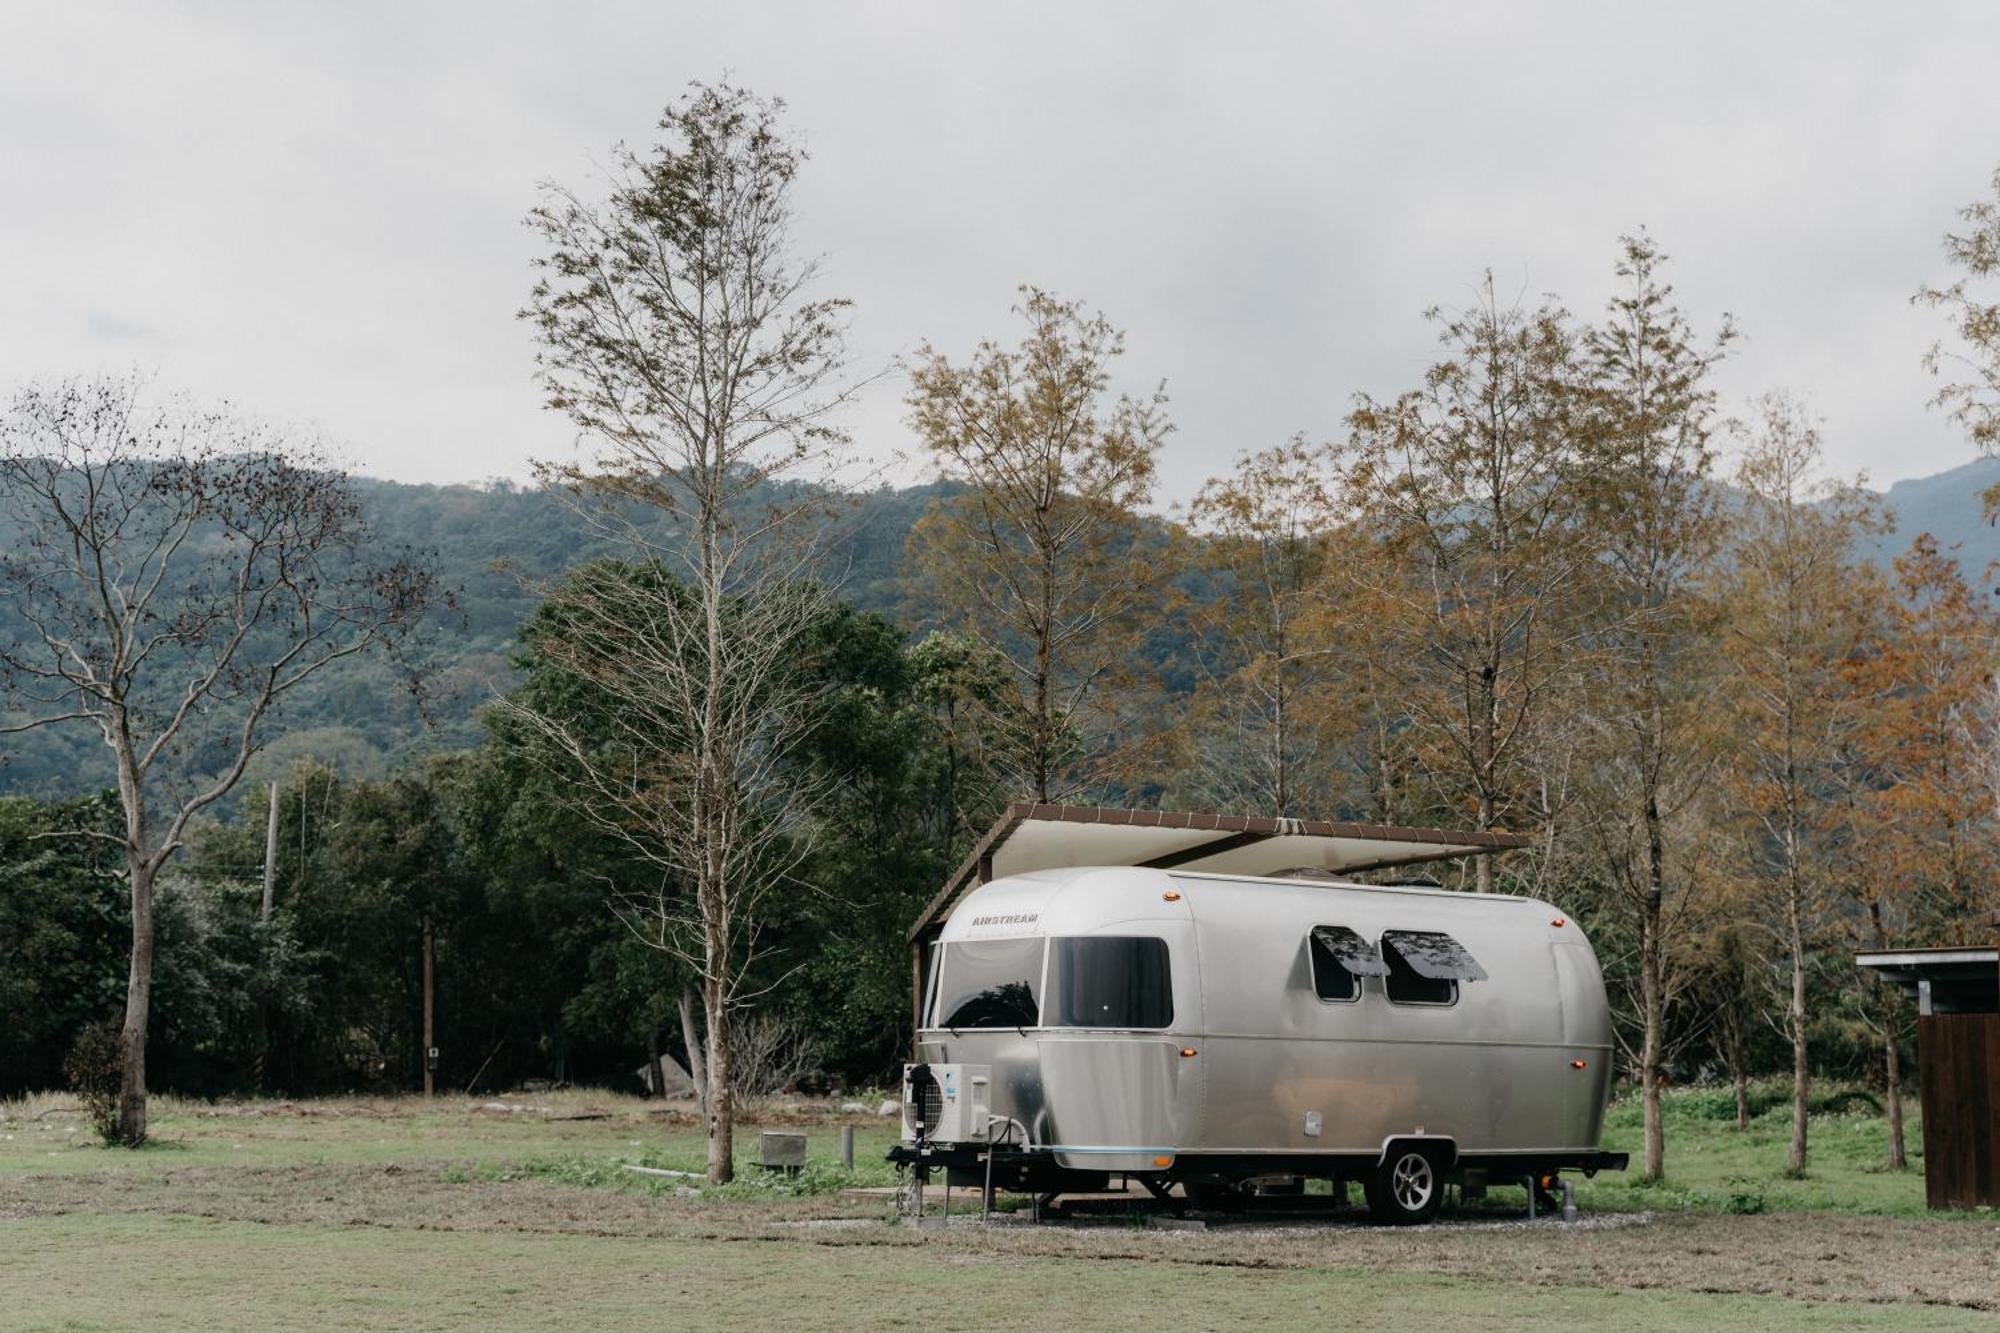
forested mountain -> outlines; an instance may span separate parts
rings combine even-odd
[[[438,609],[413,652],[424,692],[413,697],[396,666],[374,655],[338,664],[289,701],[250,777],[283,772],[300,758],[319,758],[353,777],[382,777],[410,755],[465,748],[478,740],[477,709],[511,680],[516,629],[534,607],[547,580],[610,547],[559,498],[532,486],[415,485],[363,478],[356,484],[375,529],[387,543],[430,550],[456,605]],[[857,494],[831,512],[833,563],[844,600],[921,632],[902,582],[905,539],[914,523],[949,484],[931,484]],[[1885,563],[1919,534],[1929,532],[1975,577],[2000,556],[2000,529],[1981,519],[1980,494],[2000,481],[2000,460],[1981,459],[1933,476],[1896,482],[1883,495],[1896,520],[1893,530],[1871,541],[1866,553]],[[5,736],[0,793],[64,798],[108,786],[111,774],[102,745],[86,728]],[[1181,636],[1168,631],[1149,640],[1149,651],[1171,656]]]
[[[413,694],[406,669],[375,654],[337,663],[286,701],[248,778],[284,772],[301,758],[319,758],[352,777],[380,777],[414,754],[465,748],[478,740],[477,709],[512,680],[517,629],[538,602],[546,582],[611,546],[558,497],[536,487],[416,485],[359,478],[355,487],[371,525],[385,545],[413,547],[433,560],[452,604],[437,607],[407,653],[422,690]],[[832,533],[829,567],[845,601],[895,617],[903,542],[910,528],[942,487],[930,485],[858,494],[830,504],[826,520]],[[0,793],[62,798],[112,785],[108,753],[89,728],[66,727],[0,737]]]

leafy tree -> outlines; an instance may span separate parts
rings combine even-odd
[[[1871,703],[1854,689],[1846,665],[1866,642],[1869,571],[1852,563],[1855,540],[1881,521],[1857,487],[1830,485],[1821,479],[1819,430],[1800,403],[1774,394],[1764,399],[1735,477],[1744,505],[1719,582],[1725,621],[1726,691],[1734,734],[1734,798],[1746,819],[1749,872],[1778,960],[1790,984],[1783,1021],[1792,1047],[1793,1125],[1788,1166],[1796,1172],[1807,1164],[1810,1077],[1808,993],[1814,943],[1835,903],[1842,765]]]
[[[1027,286],[1016,312],[1029,327],[1018,349],[984,341],[963,364],[925,344],[911,370],[911,422],[944,476],[966,489],[938,501],[912,531],[906,557],[946,620],[1004,659],[1015,679],[1018,702],[995,715],[1006,728],[1006,757],[1015,782],[1038,801],[1056,800],[1090,780],[1094,740],[1082,722],[1085,706],[1120,663],[1137,614],[1152,601],[1157,561],[1134,524],[1133,511],[1150,498],[1156,454],[1168,430],[1163,387],[1146,399],[1109,398],[1111,365],[1123,353],[1123,338],[1102,315]]]
[[[928,738],[935,755],[928,796],[922,803],[930,840],[953,856],[996,818],[1006,799],[1001,757],[1004,738],[998,723],[1012,684],[1004,658],[966,634],[935,630],[905,651],[912,701],[928,722]]]
[[[1848,664],[1851,691],[1868,702],[1855,739],[1858,763],[1849,806],[1853,872],[1847,878],[1862,917],[1855,942],[1879,949],[1912,940],[1951,943],[1957,924],[1992,910],[1991,878],[1995,867],[1994,801],[1988,767],[1995,737],[1988,711],[1996,637],[1995,617],[1966,583],[1955,560],[1925,533],[1895,560],[1893,582],[1879,605],[1875,647],[1853,655]],[[1905,1167],[1901,1057],[1904,1007],[1895,989],[1872,979],[1868,994],[1882,1046],[1891,1168]]]
[[[1278,447],[1243,456],[1231,476],[1209,480],[1187,510],[1197,540],[1182,544],[1185,560],[1220,584],[1188,610],[1201,672],[1188,712],[1187,740],[1199,787],[1215,808],[1240,808],[1284,816],[1325,810],[1331,794],[1328,730],[1320,723],[1339,711],[1315,695],[1335,674],[1340,652],[1323,601],[1335,501],[1327,489],[1322,453],[1299,436]]]
[[[1473,308],[1431,312],[1443,353],[1418,386],[1386,402],[1363,395],[1352,414],[1345,501],[1381,547],[1384,558],[1342,567],[1341,574],[1380,609],[1404,674],[1402,697],[1421,761],[1444,808],[1485,828],[1541,814],[1533,768],[1535,732],[1570,667],[1578,633],[1575,600],[1589,548],[1580,540],[1585,478],[1595,463],[1587,448],[1576,334],[1566,313],[1550,302],[1532,310],[1501,304],[1489,274]],[[1478,857],[1474,875],[1482,892],[1493,887],[1491,858]]]
[[[1703,799],[1713,791],[1722,735],[1712,707],[1715,614],[1703,591],[1726,534],[1712,475],[1715,406],[1708,376],[1734,334],[1726,318],[1712,341],[1699,339],[1659,272],[1665,257],[1644,234],[1623,239],[1617,273],[1626,286],[1581,341],[1590,381],[1591,422],[1603,463],[1589,480],[1592,610],[1600,625],[1592,636],[1578,713],[1586,728],[1583,815],[1573,826],[1602,890],[1603,920],[1636,946],[1635,1002],[1641,1034],[1636,1062],[1644,1104],[1643,1171],[1654,1179],[1664,1172],[1664,1132],[1660,1101],[1669,1007],[1691,977],[1692,951],[1675,943],[1698,934],[1702,892],[1718,878],[1704,856],[1714,849],[1706,834],[1716,813]]]
[[[106,793],[48,805],[23,798],[0,798],[0,960],[0,1012],[9,1016],[0,1029],[0,1097],[60,1084],[62,1056],[85,1027],[115,1012],[123,997],[124,970],[120,962],[128,937],[122,860],[110,842],[71,831],[90,828],[110,833],[120,826],[116,796]]]

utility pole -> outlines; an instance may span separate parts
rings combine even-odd
[[[430,916],[426,915],[423,921],[422,988],[424,1057],[423,1066],[423,1088],[426,1098],[433,1097],[437,1052],[434,1044],[433,1021],[434,1014],[433,1001],[434,937]]]
[[[268,925],[273,910],[278,830],[279,822],[278,784],[275,780],[270,783],[267,822],[267,832],[263,871],[260,922]]]
[[[279,806],[278,802],[279,786],[274,779],[269,786],[266,841],[263,867],[260,924],[268,929],[274,905]],[[265,1002],[260,998],[257,1007],[257,1045],[255,1059],[255,1086],[261,1092],[266,1086],[266,1066],[269,1042],[269,1018]],[[268,932],[260,946],[268,950]]]

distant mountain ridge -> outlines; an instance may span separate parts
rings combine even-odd
[[[2000,458],[1981,458],[1934,475],[1895,482],[1880,494],[1894,516],[1892,531],[1871,542],[1868,553],[1885,565],[1909,546],[1919,534],[1928,533],[1957,559],[1968,580],[1981,580],[1990,564],[2000,560],[2000,528],[1984,520],[1982,494],[2000,482]]]
[[[247,781],[280,774],[301,758],[321,758],[356,776],[376,776],[419,753],[468,747],[480,739],[477,709],[511,681],[516,630],[537,603],[540,587],[567,569],[610,549],[558,497],[534,487],[416,484],[360,477],[355,486],[382,542],[435,550],[443,583],[456,591],[457,611],[434,618],[414,650],[428,689],[421,709],[381,661],[357,660],[332,668],[289,699]],[[1925,531],[1956,556],[1968,578],[1978,581],[2000,556],[2000,531],[1982,519],[1980,495],[2000,480],[2000,459],[1980,459],[1931,477],[1898,481],[1882,495],[1896,516],[1893,529],[1862,552],[1885,565]],[[949,482],[859,493],[841,511],[834,551],[845,599],[921,631],[904,602],[901,574],[905,539],[931,502],[954,491]],[[91,730],[71,728],[0,737],[0,794],[67,795],[110,785],[107,751]],[[1165,625],[1150,650],[1170,659],[1179,635]]]

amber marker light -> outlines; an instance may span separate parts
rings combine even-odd
[[[1182,1058],[1191,1058],[1196,1056],[1198,1052],[1196,1048],[1188,1047],[1182,1047],[1179,1053]]]
[[[1163,900],[1170,902],[1180,901],[1182,896],[1177,890],[1168,890],[1163,893]]]
[[[1171,1156],[1160,1155],[1153,1158],[1156,1167],[1167,1167],[1172,1165],[1173,1160]]]
[[[1572,1069],[1582,1070],[1587,1067],[1587,1061],[1580,1059],[1575,1059],[1570,1062]]]

